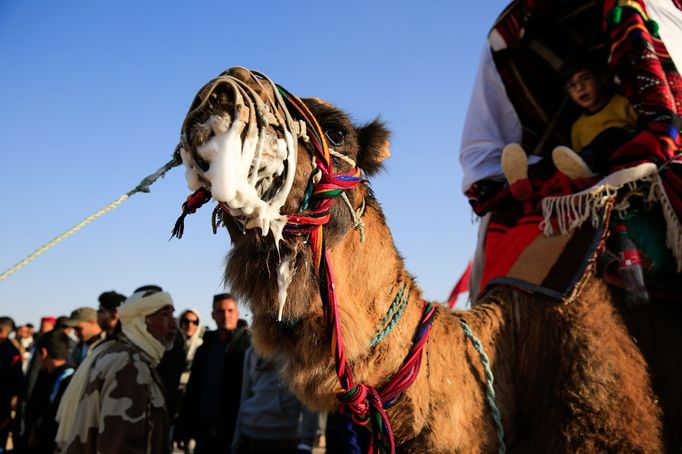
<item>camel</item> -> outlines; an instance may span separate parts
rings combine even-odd
[[[366,179],[379,172],[389,153],[389,132],[379,120],[356,127],[340,109],[318,98],[299,99],[269,81],[264,75],[235,67],[201,88],[184,122],[179,149],[185,164],[189,186],[201,200],[196,206],[188,202],[184,215],[212,197],[219,203],[213,219],[227,228],[233,245],[226,259],[225,282],[251,306],[254,347],[262,354],[284,358],[283,379],[302,402],[314,410],[336,411],[341,403],[356,421],[372,429],[372,411],[390,422],[390,431],[374,428],[373,450],[407,453],[500,452],[505,448],[514,452],[662,452],[661,413],[653,393],[645,362],[612,302],[611,289],[592,272],[579,296],[568,305],[503,286],[493,289],[471,311],[452,311],[425,304],[416,280],[406,270],[381,209]],[[408,357],[412,360],[407,387],[379,404],[374,391],[383,397],[387,384],[403,367]],[[485,363],[489,363],[502,428],[496,425],[488,398]],[[330,185],[337,198],[316,197],[319,186]],[[479,342],[488,359],[483,360],[467,328]],[[329,141],[329,167],[316,152],[324,152]],[[348,394],[354,390],[362,396],[351,403]]]

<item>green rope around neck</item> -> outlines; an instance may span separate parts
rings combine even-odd
[[[504,431],[500,412],[496,402],[494,387],[494,378],[490,366],[490,362],[488,357],[484,351],[481,342],[474,334],[466,322],[460,317],[459,322],[463,330],[465,335],[471,342],[478,353],[484,368],[486,383],[486,399],[491,412],[496,429],[499,443],[498,452],[500,454],[506,453],[506,446],[504,440]]]
[[[409,297],[410,292],[409,289],[405,293],[405,285],[403,283],[384,318],[379,325],[379,328],[376,330],[374,338],[370,342],[370,347],[372,347],[379,343],[384,338],[385,338],[397,323],[401,317],[406,307]]]

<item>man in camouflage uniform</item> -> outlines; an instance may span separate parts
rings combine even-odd
[[[169,453],[169,426],[163,387],[156,371],[158,363],[166,350],[172,346],[178,327],[173,316],[173,301],[168,293],[151,290],[138,292],[129,297],[119,310],[122,332],[115,338],[104,342],[95,348],[78,369],[64,395],[57,416],[59,427],[56,440],[58,453]]]

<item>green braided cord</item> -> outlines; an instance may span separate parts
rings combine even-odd
[[[397,310],[398,307],[405,289],[404,283],[399,290],[384,318],[380,323],[379,327],[387,325]]]
[[[137,192],[149,192],[149,186],[155,182],[160,177],[164,175],[167,171],[181,163],[179,152],[177,147],[173,159],[167,163],[153,174],[146,177],[132,190],[118,198],[113,202],[89,216],[65,232],[54,238],[37,249],[0,275],[0,281],[2,281],[22,268],[55,245],[78,231],[86,225],[117,207],[131,196]]]
[[[405,287],[404,283],[391,305],[386,315],[379,326],[385,326],[382,330],[377,330],[377,334],[375,336],[370,342],[370,347],[372,347],[379,343],[384,338],[385,338],[397,323],[401,317],[407,305],[409,298],[409,290],[406,292],[404,300],[402,298]]]
[[[494,378],[490,366],[489,359],[484,351],[481,343],[473,333],[467,323],[460,317],[459,321],[467,338],[469,338],[479,355],[484,368],[486,381],[486,397],[497,431],[499,444],[498,453],[503,454],[506,452],[506,446],[504,440],[504,431],[500,413],[496,403],[494,387]]]

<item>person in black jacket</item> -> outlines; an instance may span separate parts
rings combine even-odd
[[[8,317],[0,317],[0,449],[4,449],[10,431],[12,427],[12,409],[13,401],[20,391],[23,378],[21,354],[17,347],[9,337],[10,333],[14,330],[15,326],[14,321]]]
[[[217,325],[218,329],[205,334],[203,343],[196,353],[175,434],[175,438],[181,448],[187,445],[189,439],[196,440],[195,454],[210,453],[229,453],[240,403],[244,353],[250,344],[250,334],[245,321],[239,319],[239,313],[235,297],[228,293],[214,295],[212,316]]]
[[[53,330],[41,335],[37,342],[35,355],[38,359],[39,366],[44,373],[40,374],[31,399],[27,402],[24,419],[25,426],[22,435],[23,441],[22,445],[27,453],[42,454],[53,453],[55,449],[55,437],[58,429],[58,425],[55,419],[61,398],[74,372],[74,368],[67,362],[69,347],[69,337],[60,330]]]

